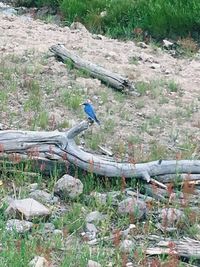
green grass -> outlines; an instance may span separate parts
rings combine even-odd
[[[55,8],[60,8],[65,20],[68,25],[74,21],[81,21],[87,28],[93,32],[104,33],[116,38],[143,38],[146,31],[152,36],[158,39],[169,37],[173,38],[176,37],[192,36],[198,39],[199,35],[200,22],[198,18],[200,10],[200,2],[197,0],[190,0],[186,4],[184,0],[176,1],[171,0],[167,1],[161,0],[111,0],[96,0],[92,1],[88,0],[39,0],[37,1],[31,1],[39,6],[44,5],[50,5]],[[106,11],[105,15],[101,15],[101,11]]]

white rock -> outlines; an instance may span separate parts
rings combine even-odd
[[[7,214],[13,216],[17,216],[21,218],[25,218],[27,220],[31,220],[34,218],[41,217],[45,217],[50,215],[50,210],[42,204],[35,200],[30,198],[26,198],[28,199],[15,200],[11,201],[6,211]]]
[[[101,263],[100,265],[98,262],[91,260],[89,260],[87,266],[88,267],[101,267]]]
[[[30,230],[33,226],[33,223],[28,221],[15,219],[10,219],[12,220],[8,220],[6,224],[6,230],[10,232],[14,232],[16,231],[18,233],[24,233],[30,231]]]
[[[101,17],[103,17],[107,16],[107,11],[102,11],[100,14]]]
[[[155,63],[151,64],[150,68],[151,67],[153,69],[160,69],[160,64]]]
[[[28,265],[31,267],[49,267],[49,264],[47,260],[43,257],[39,256],[35,256],[29,263]]]
[[[166,49],[172,48],[173,44],[173,43],[169,41],[164,39],[163,42],[163,47],[168,48]]]
[[[140,47],[146,49],[144,48],[148,48],[148,45],[143,42],[139,42],[136,44]]]
[[[62,178],[57,181],[55,185],[54,192],[60,196],[62,198],[68,198],[68,197],[73,199],[74,198],[78,197],[83,191],[83,186],[82,182],[78,179],[75,178],[71,176],[66,174]]]

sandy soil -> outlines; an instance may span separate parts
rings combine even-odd
[[[48,82],[52,83],[54,90],[50,93],[43,96],[43,100],[46,104],[45,107],[50,114],[54,114],[61,120],[68,118],[71,124],[76,123],[83,115],[80,110],[81,115],[66,108],[54,100],[59,98],[61,87],[69,91],[72,85],[83,89],[86,98],[90,98],[94,104],[99,118],[102,122],[102,128],[95,126],[93,132],[105,134],[106,130],[104,123],[110,120],[114,121],[113,129],[109,130],[105,139],[106,145],[114,150],[119,151],[122,143],[128,149],[128,141],[136,144],[134,148],[139,161],[145,159],[144,153],[154,146],[163,146],[169,153],[190,150],[195,158],[198,154],[200,135],[200,61],[199,57],[179,59],[172,57],[169,53],[160,48],[149,45],[145,49],[130,41],[124,42],[101,36],[99,40],[85,29],[72,29],[51,24],[47,24],[39,20],[35,20],[30,16],[20,16],[0,14],[0,59],[15,55],[24,59],[25,63],[38,64],[41,70],[35,77],[44,85]],[[126,76],[135,83],[141,81],[155,84],[141,97],[128,96],[121,96],[112,89],[103,85],[97,80],[79,76],[76,72],[67,70],[65,66],[52,57],[47,57],[49,47],[58,43],[62,43],[70,50],[82,57],[93,62],[101,65],[110,70]],[[20,106],[25,96],[24,89],[19,86],[19,92],[10,100],[12,104],[11,109],[16,111],[19,117],[22,111]],[[162,82],[166,83],[171,80],[178,82],[179,88],[177,92],[170,92]],[[28,119],[24,115],[24,120],[19,126],[28,127]],[[11,123],[10,127],[16,127],[15,123]],[[41,62],[45,57],[45,62]],[[182,149],[185,144],[186,148]]]

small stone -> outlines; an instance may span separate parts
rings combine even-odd
[[[99,211],[95,211],[90,213],[86,216],[86,222],[90,223],[93,222],[98,222],[104,219],[105,219],[105,215],[101,214]]]
[[[122,241],[120,245],[120,249],[122,252],[129,253],[132,251],[135,245],[135,243],[133,241],[125,239],[125,240]]]
[[[43,257],[39,256],[35,256],[29,263],[28,266],[33,267],[49,267],[49,262]]]
[[[84,33],[89,33],[85,26],[79,22],[73,22],[70,26],[70,30],[78,30]]]
[[[87,231],[97,233],[98,231],[95,225],[91,223],[87,223],[86,226]]]
[[[28,232],[33,227],[33,223],[28,221],[15,219],[10,219],[12,220],[8,220],[6,224],[6,230],[9,232],[13,232],[17,231],[16,232],[21,234],[22,233]]]
[[[71,176],[66,174],[60,179],[56,182],[54,192],[60,196],[60,197],[65,199],[69,197],[69,198],[73,199],[79,196],[83,191],[83,186],[82,182],[78,179],[75,178]]]
[[[167,49],[171,49],[173,47],[173,43],[169,41],[164,39],[163,42],[163,47]]]
[[[136,44],[140,47],[146,49],[144,48],[148,48],[148,45],[143,42],[139,42]]]
[[[82,236],[84,240],[89,241],[94,240],[96,237],[96,233],[94,232],[82,232],[81,235]]]
[[[98,262],[91,260],[89,260],[87,266],[88,267],[101,267],[101,263],[100,265]]]
[[[102,40],[103,39],[101,35],[94,34],[93,33],[92,38],[98,40]]]
[[[45,192],[47,191],[40,190],[36,190],[32,192],[29,194],[29,198],[30,197],[44,204],[54,204],[58,202],[58,197],[56,197],[52,196],[52,194]]]
[[[132,215],[136,218],[134,219],[140,219],[146,215],[147,211],[146,203],[144,201],[136,199],[137,198],[127,198],[119,203],[118,208],[118,212],[121,214],[134,214]]]
[[[90,195],[94,197],[96,201],[103,205],[105,205],[107,202],[107,194],[106,193],[92,192]]]
[[[160,214],[159,216],[159,220],[160,218],[163,227],[173,227],[182,225],[185,221],[186,219],[185,214],[181,210],[174,208],[166,208],[162,209]]]
[[[128,235],[132,230],[133,229],[137,228],[136,227],[136,225],[134,224],[130,224],[128,228],[122,231],[121,230],[121,234],[125,237],[129,236]]]
[[[150,68],[151,67],[153,69],[160,69],[160,64],[155,63],[151,64]]]
[[[33,183],[29,185],[28,188],[30,191],[33,191],[38,189],[38,183]]]
[[[63,238],[63,231],[59,229],[55,229],[53,233],[55,236],[61,236],[59,237]]]
[[[45,223],[43,226],[42,232],[45,234],[50,233],[52,233],[55,229],[55,227],[53,223]]]
[[[126,265],[126,267],[134,267],[133,263],[131,262],[127,262]]]
[[[103,17],[107,16],[107,11],[105,10],[106,11],[102,11],[100,14],[101,17]]]
[[[47,208],[42,204],[35,200],[31,198],[26,198],[28,199],[15,200],[11,201],[7,209],[6,208],[6,212],[8,215],[17,217],[24,218],[27,220],[31,220],[35,218],[42,217],[46,217],[50,215],[50,210]]]

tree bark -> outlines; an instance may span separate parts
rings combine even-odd
[[[51,46],[49,50],[64,61],[70,60],[74,67],[78,69],[82,69],[88,73],[93,77],[97,78],[103,82],[104,83],[116,89],[127,93],[131,93],[136,95],[140,95],[135,91],[134,92],[135,89],[133,85],[127,78],[123,77],[120,75],[112,72],[106,69],[87,60],[81,58],[68,50],[61,44]]]

